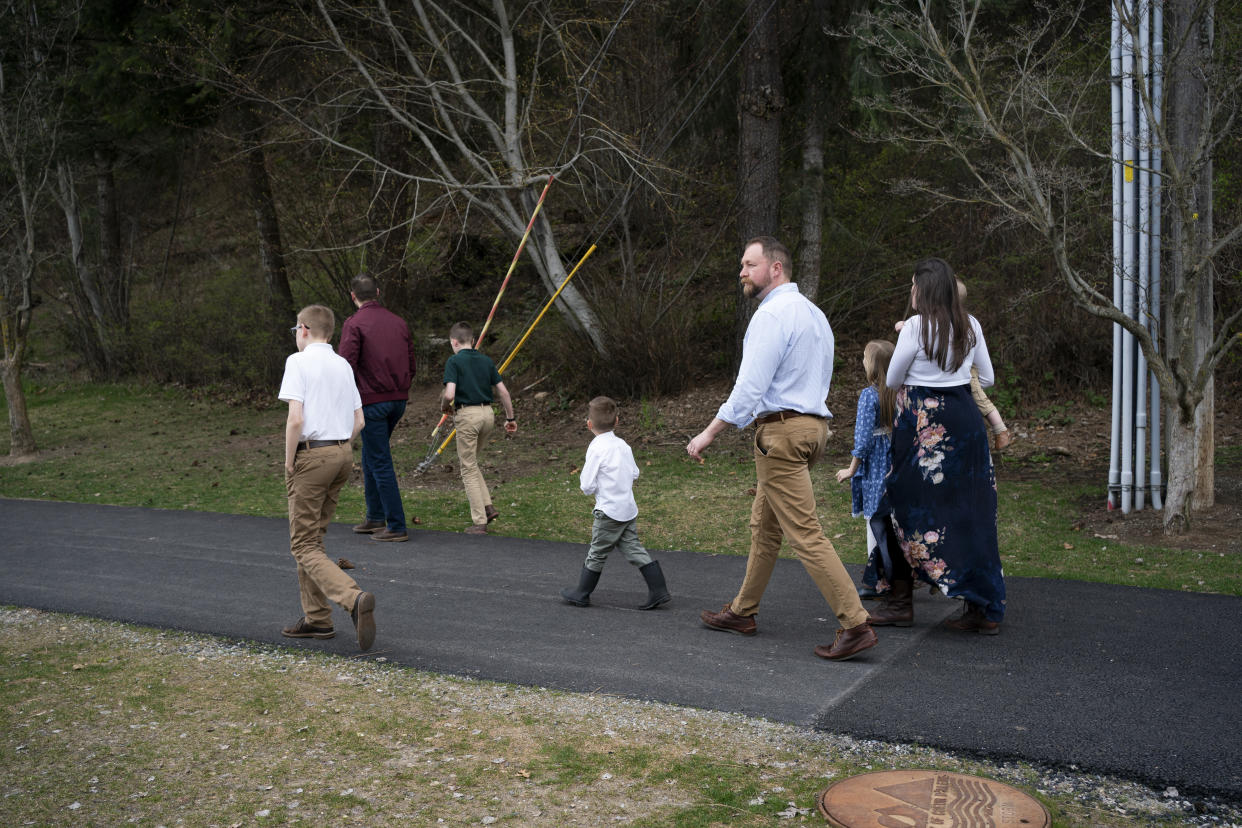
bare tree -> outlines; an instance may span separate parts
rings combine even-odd
[[[31,2],[12,1],[0,3],[0,24],[7,33],[0,41],[0,278],[0,338],[4,342],[0,370],[8,411],[11,456],[34,454],[36,448],[22,384],[23,369],[34,306],[34,281],[45,252],[41,252],[44,201],[52,192],[62,125],[63,99],[52,79],[65,73],[66,47],[78,30],[80,8],[75,2],[45,6]]]
[[[407,237],[417,221],[451,219],[464,228],[476,213],[496,225],[515,241],[523,235],[536,199],[551,174],[566,187],[597,174],[596,156],[620,155],[640,178],[646,162],[627,140],[590,113],[589,78],[568,73],[581,57],[569,53],[568,22],[553,17],[556,4],[522,4],[513,13],[505,0],[471,3],[410,0],[398,7],[381,0],[362,3],[317,0],[292,27],[287,18],[272,36],[271,60],[299,55],[307,69],[306,83],[268,88],[251,80],[265,75],[259,65],[242,74],[224,67],[229,87],[273,108],[303,133],[347,160],[344,176],[367,170],[375,177],[400,181],[409,212],[396,225],[378,230],[362,242]],[[542,212],[525,249],[550,295],[567,274],[552,225]],[[597,314],[572,283],[561,294],[557,304],[568,322],[603,352],[604,340]],[[382,154],[364,124],[399,128],[409,139],[397,142],[388,134]]]
[[[1173,229],[1164,239],[1169,320],[1163,343],[1156,341],[1142,320],[1131,319],[1114,305],[1110,295],[1111,261],[1074,243],[1089,224],[1107,220],[1110,150],[1107,145],[1108,57],[1103,22],[1084,18],[1084,5],[1035,7],[1029,17],[1011,15],[1002,20],[987,20],[980,0],[908,3],[883,0],[850,35],[861,39],[879,55],[894,87],[890,97],[868,102],[891,117],[894,128],[878,137],[954,157],[966,183],[957,186],[923,181],[905,181],[905,187],[943,201],[991,205],[1000,220],[1016,220],[1032,227],[1044,237],[1062,284],[1079,308],[1132,332],[1159,381],[1163,403],[1169,411],[1168,484],[1164,518],[1166,532],[1187,530],[1195,504],[1210,502],[1211,492],[1197,491],[1200,467],[1213,463],[1210,451],[1200,451],[1196,427],[1210,401],[1213,372],[1239,337],[1240,312],[1231,314],[1213,329],[1210,298],[1217,263],[1239,254],[1242,225],[1210,228],[1210,160],[1226,135],[1236,135],[1238,94],[1242,73],[1212,40],[1213,1],[1177,0],[1171,39],[1166,37],[1166,101],[1156,102],[1145,96],[1141,103],[1166,164],[1160,173]],[[1137,34],[1138,22],[1119,0],[1115,0],[1124,25]],[[1159,102],[1169,116],[1161,124],[1153,116]],[[1180,73],[1201,86],[1192,96]],[[1169,99],[1182,95],[1171,114]]]

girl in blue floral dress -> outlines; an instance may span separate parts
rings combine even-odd
[[[886,384],[897,391],[897,410],[892,439],[892,468],[887,482],[900,544],[915,574],[949,596],[963,599],[962,612],[943,623],[951,630],[996,635],[1005,612],[1005,588],[997,541],[997,497],[987,427],[970,393],[971,367],[977,368],[982,387],[993,385],[993,369],[979,322],[964,312],[951,266],[939,258],[920,260],[912,280],[911,305],[916,313],[903,324],[888,371]],[[893,595],[897,594],[899,573],[894,573]]]
[[[867,521],[867,542],[868,558],[859,594],[866,599],[889,593],[892,572],[891,555],[901,554],[893,535],[885,481],[890,465],[890,439],[895,408],[895,391],[886,387],[885,380],[894,345],[886,340],[872,340],[865,346],[862,360],[865,375],[870,384],[860,393],[857,405],[851,464],[835,473],[838,483],[850,479],[853,517],[863,516]]]

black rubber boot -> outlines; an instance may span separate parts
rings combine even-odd
[[[652,610],[668,602],[671,598],[659,562],[654,560],[639,569],[645,580],[649,590],[646,602],[638,607],[642,610]]]
[[[590,605],[589,597],[598,583],[601,573],[593,571],[584,566],[579,577],[579,583],[575,589],[561,589],[561,594],[565,601],[576,606],[585,607]]]

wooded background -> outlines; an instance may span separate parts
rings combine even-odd
[[[286,332],[298,307],[320,302],[349,315],[348,279],[364,269],[378,276],[385,304],[408,320],[425,357],[421,380],[432,381],[448,351],[437,341],[457,319],[482,324],[548,174],[554,180],[485,349],[499,360],[591,243],[600,246],[510,371],[575,393],[638,397],[678,393],[702,377],[728,377],[748,310],[735,276],[743,239],[762,232],[778,236],[795,252],[794,280],[826,311],[838,338],[838,355],[851,359],[905,314],[912,263],[929,254],[947,259],[969,285],[969,308],[982,322],[997,372],[999,401],[1010,407],[1064,393],[1107,397],[1111,370],[1111,325],[1074,307],[1045,234],[981,194],[970,167],[945,147],[899,130],[899,109],[928,91],[892,69],[893,36],[879,48],[887,3],[858,0],[636,0],[269,2],[98,0],[6,0],[0,4],[3,150],[0,166],[6,393],[51,369],[102,379],[132,377],[186,385],[272,391],[292,343]],[[1107,145],[1109,5],[1080,6],[1049,29],[1043,5],[1026,0],[990,0],[929,10],[951,29],[959,7],[976,14],[974,37],[1002,67],[1028,60],[1014,44],[1063,55],[1039,76],[1046,94],[1074,91],[1081,134],[1037,137],[1065,163],[1049,190],[1065,195],[1071,257],[1093,286],[1111,291],[1110,167],[1086,145]],[[1242,225],[1241,131],[1222,106],[1212,157],[1213,221],[1227,241],[1216,261],[1210,314],[1226,331],[1241,304],[1238,248],[1228,229]],[[1239,3],[1213,3],[1214,49],[1237,74]],[[1217,365],[1218,382],[1240,376],[1236,350]],[[980,145],[969,158],[1002,166],[1003,155]],[[1236,103],[1236,85],[1217,96]]]

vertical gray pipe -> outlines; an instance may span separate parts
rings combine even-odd
[[[1154,141],[1152,151],[1152,235],[1150,303],[1151,312],[1148,318],[1148,327],[1157,348],[1160,342],[1160,321],[1162,317],[1160,299],[1161,275],[1162,193],[1162,157],[1159,141]],[[1151,413],[1150,436],[1150,473],[1149,484],[1153,509],[1162,510],[1161,400],[1159,382],[1153,374],[1150,381],[1150,407]],[[1152,2],[1152,79],[1153,119],[1156,124],[1162,123],[1163,70],[1164,66],[1162,0]]]
[[[1123,235],[1122,312],[1131,318],[1135,318],[1137,261],[1136,240],[1137,223],[1135,189],[1136,144],[1135,127],[1135,46],[1129,28],[1122,26],[1122,103],[1123,215]],[[1131,513],[1133,496],[1134,384],[1135,368],[1133,335],[1123,330],[1122,337],[1121,509],[1123,513]],[[1125,21],[1134,21],[1134,0],[1126,0],[1123,4]]]
[[[1138,280],[1135,317],[1145,325],[1150,316],[1149,302],[1151,237],[1150,211],[1152,179],[1150,163],[1152,142],[1152,128],[1142,97],[1136,94],[1136,112],[1138,132],[1137,156],[1138,164]],[[1135,436],[1135,477],[1134,508],[1141,511],[1145,505],[1146,484],[1147,416],[1147,389],[1148,369],[1146,359],[1136,343]],[[1150,5],[1145,1],[1140,12],[1136,80],[1150,95],[1151,47],[1151,22]]]
[[[1111,148],[1113,191],[1112,217],[1113,239],[1113,304],[1120,309],[1122,304],[1121,288],[1122,278],[1122,241],[1124,229],[1122,198],[1124,183],[1121,147],[1122,136],[1121,53],[1121,25],[1116,4],[1110,4],[1112,8],[1111,65],[1111,109],[1112,115]],[[1121,326],[1115,323],[1112,327],[1113,341],[1113,360],[1111,410],[1110,463],[1108,482],[1108,509],[1120,507],[1120,449],[1122,381],[1121,350]]]

